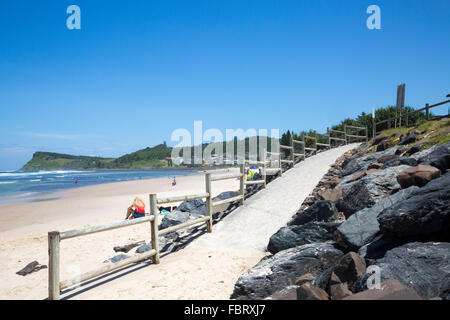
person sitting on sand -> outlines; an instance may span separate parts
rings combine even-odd
[[[145,205],[143,201],[140,198],[136,197],[133,202],[132,205],[129,206],[127,210],[126,219],[131,219],[143,217],[145,216]]]

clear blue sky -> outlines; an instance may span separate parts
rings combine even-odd
[[[450,91],[450,0],[419,1],[415,0],[375,1],[326,0],[290,1],[235,0],[133,1],[59,0],[51,1],[1,1],[0,15],[0,170],[18,170],[37,150],[89,155],[117,156],[165,141],[171,146],[170,135],[175,128],[192,129],[194,120],[202,120],[204,129],[211,128],[261,128],[297,131],[312,128],[321,131],[347,117],[353,117],[363,111],[395,103],[396,85],[406,82],[406,104],[415,107],[443,100]],[[71,3],[81,7],[81,30],[67,30],[66,25],[66,9]],[[369,30],[366,26],[366,7],[376,3],[381,9],[381,30]]]

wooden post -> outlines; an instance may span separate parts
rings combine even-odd
[[[292,168],[294,168],[295,161],[294,150],[294,146],[293,137],[291,134],[291,148],[292,146],[291,152]]]
[[[427,102],[426,107],[426,120],[428,121],[430,117],[429,116],[429,105]]]
[[[208,173],[205,176],[205,182],[206,192],[210,195],[205,199],[206,203],[206,214],[210,219],[206,222],[207,228],[207,232],[210,233],[212,232],[212,202],[211,183],[211,175],[212,174]]]
[[[365,129],[366,137],[366,142],[368,142],[368,129],[366,125]]]
[[[347,135],[347,128],[345,123],[344,126],[344,134],[345,144],[348,144]]]
[[[388,129],[391,129],[391,119],[389,116],[388,121]]]
[[[405,126],[407,129],[408,125],[408,112],[405,112]]]
[[[315,137],[315,141],[314,146],[315,150],[314,154],[317,154],[317,144],[318,136],[316,131],[314,131]]]
[[[59,300],[60,296],[60,237],[60,233],[57,231],[53,231],[48,233],[48,253],[49,257],[48,270],[49,281],[48,286],[48,300]]]
[[[151,237],[152,249],[156,250],[156,254],[152,257],[153,264],[159,264],[159,239],[158,220],[157,199],[157,195],[155,194],[150,194],[150,214],[154,216],[154,217],[153,221],[151,221]]]
[[[264,188],[266,188],[267,181],[266,176],[266,150],[264,147],[263,152],[262,158],[263,166],[263,170],[262,170],[264,182]]]
[[[306,152],[305,148],[306,146],[305,141],[304,134],[302,134],[303,150],[304,159],[306,159]]]
[[[244,205],[244,201],[245,187],[245,161],[244,159],[244,163],[240,165],[240,172],[242,176],[241,175],[240,182],[240,194],[242,195],[242,199],[240,201],[241,205]]]

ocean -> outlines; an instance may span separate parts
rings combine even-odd
[[[161,170],[137,170],[77,171],[56,170],[52,171],[0,172],[0,204],[50,200],[55,198],[55,192],[63,190],[77,188],[88,186],[115,182],[166,177],[170,178],[178,176],[190,175],[197,172],[191,171]]]

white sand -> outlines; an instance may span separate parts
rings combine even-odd
[[[79,288],[63,294],[61,298],[82,299],[228,299],[239,276],[266,255],[264,249],[271,235],[287,222],[336,159],[355,145],[349,145],[321,153],[298,164],[294,170],[287,171],[282,177],[269,184],[267,189],[248,199],[245,206],[236,210],[213,227],[213,233],[204,235],[190,244],[184,249],[162,257],[160,265],[152,265],[145,262],[130,266],[95,281],[86,283]],[[47,265],[47,232],[51,230],[65,231],[70,229],[107,223],[123,219],[126,207],[136,194],[146,200],[148,206],[148,193],[157,193],[162,196],[204,192],[204,174],[177,178],[177,186],[173,189],[168,178],[101,185],[63,192],[64,199],[30,204],[0,206],[0,268],[1,278],[0,299],[43,299],[47,297],[47,270],[42,270],[24,277],[14,274],[34,259]],[[67,279],[79,271],[84,272],[98,268],[102,262],[115,254],[112,248],[117,245],[150,238],[149,225],[145,224],[61,241],[61,280]],[[237,179],[213,182],[213,196],[225,191],[233,191],[239,188]]]

